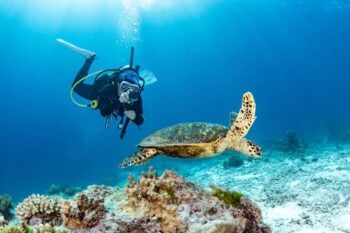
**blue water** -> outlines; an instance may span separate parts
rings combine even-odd
[[[228,112],[239,110],[242,94],[249,90],[254,94],[257,104],[257,119],[248,136],[258,143],[284,135],[287,130],[295,130],[301,137],[320,140],[327,136],[327,121],[340,121],[349,123],[350,115],[349,101],[350,97],[350,3],[345,0],[341,1],[307,0],[303,1],[244,0],[198,1],[155,1],[148,1],[150,5],[142,7],[142,1],[81,1],[81,6],[63,1],[50,1],[50,5],[37,0],[19,1],[2,0],[0,4],[1,115],[0,128],[0,193],[10,193],[16,201],[34,192],[45,192],[53,184],[66,184],[82,186],[94,183],[108,183],[108,177],[117,177],[121,175],[116,166],[123,158],[135,150],[134,146],[144,137],[156,130],[175,123],[194,121],[204,121],[228,124]],[[75,74],[83,62],[83,58],[57,43],[55,38],[62,38],[97,52],[98,59],[94,62],[91,71],[122,66],[128,63],[130,46],[135,46],[135,62],[157,74],[158,82],[146,88],[143,94],[146,121],[140,129],[130,125],[125,139],[121,142],[115,122],[109,129],[104,129],[104,120],[97,111],[76,107],[69,98],[70,86]],[[176,168],[170,162],[167,168]]]

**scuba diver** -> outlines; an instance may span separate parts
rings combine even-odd
[[[101,115],[106,118],[105,127],[108,128],[112,119],[120,117],[118,127],[121,131],[120,138],[123,139],[130,120],[131,121],[138,126],[142,125],[144,121],[143,112],[142,99],[141,94],[146,84],[145,80],[142,76],[146,77],[149,85],[157,80],[151,71],[146,70],[139,72],[140,67],[139,65],[133,66],[134,48],[133,46],[131,49],[130,63],[117,69],[107,69],[88,74],[90,67],[96,56],[96,52],[81,48],[61,39],[57,39],[57,41],[83,56],[85,58],[85,62],[77,74],[72,84],[71,95],[73,102],[82,107],[88,107],[99,110]],[[90,104],[83,105],[77,102],[73,97],[73,92],[86,99],[91,101]],[[85,79],[95,76],[93,84],[84,83]],[[126,120],[124,120],[124,116],[126,116]]]

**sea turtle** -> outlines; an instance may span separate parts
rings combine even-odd
[[[262,157],[262,151],[260,147],[253,142],[244,138],[254,122],[255,118],[256,105],[252,93],[246,92],[243,96],[241,110],[237,113],[231,113],[230,124],[229,128],[222,125],[203,122],[177,124],[157,131],[142,140],[138,146],[140,149],[121,162],[119,168],[125,168],[134,165],[139,165],[144,163],[148,160],[159,154],[173,157],[188,158],[202,158],[215,156],[227,150],[233,150],[238,151],[250,157]]]

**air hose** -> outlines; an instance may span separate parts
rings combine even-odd
[[[85,80],[93,76],[97,75],[105,70],[100,70],[85,76],[76,82],[72,87],[70,91],[70,97],[73,103],[80,107],[89,107],[95,109],[98,107],[98,103],[97,100],[94,100],[89,103],[91,104],[84,104],[80,103],[74,99],[73,93],[76,86],[78,85]]]

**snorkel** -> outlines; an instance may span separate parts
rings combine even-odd
[[[138,84],[140,87],[140,94],[143,90],[145,85],[145,81],[139,74],[140,65],[136,65],[134,69],[133,67],[134,57],[134,47],[131,47],[130,59],[129,66],[125,66],[121,68],[120,67],[120,72],[126,71],[127,70],[131,70],[136,72],[139,80]],[[141,81],[142,83],[139,82]]]

